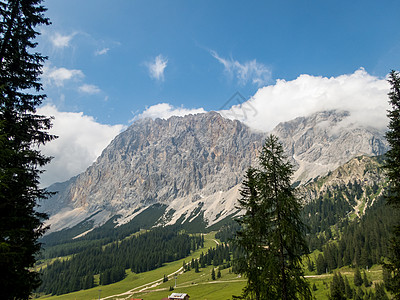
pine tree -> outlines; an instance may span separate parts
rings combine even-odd
[[[362,279],[360,271],[358,267],[356,267],[354,275],[354,285],[358,287],[360,287],[363,283],[363,279]]]
[[[389,300],[389,299],[385,291],[384,284],[380,283],[376,283],[375,286],[375,291],[376,291],[375,295],[375,299],[384,300]]]
[[[293,166],[286,161],[282,146],[279,142],[277,137],[271,135],[266,140],[259,158],[259,168],[248,168],[241,192],[242,197],[239,201],[239,205],[245,212],[243,217],[239,221],[243,228],[237,233],[236,240],[237,245],[242,248],[245,254],[239,262],[239,271],[247,277],[247,285],[243,291],[243,297],[253,297],[257,299],[311,299],[311,293],[309,285],[304,276],[302,266],[302,255],[308,253],[308,248],[304,237],[305,227],[300,217],[300,213],[302,206],[300,201],[296,196],[295,191],[291,184],[291,177],[293,173]]]
[[[35,256],[40,249],[40,245],[37,241],[46,229],[42,224],[47,215],[34,211],[38,200],[45,198],[49,195],[45,190],[39,187],[40,169],[51,159],[41,154],[37,147],[53,139],[47,132],[51,126],[50,118],[36,114],[36,107],[41,104],[46,95],[40,94],[42,87],[39,78],[45,57],[32,51],[37,45],[34,41],[35,37],[39,34],[34,28],[39,25],[49,25],[49,20],[42,15],[46,9],[40,5],[41,0],[1,0],[0,5],[0,271],[1,275],[0,288],[2,295],[2,299],[27,299],[32,291],[40,284],[39,274],[29,269],[35,264]]]
[[[316,261],[316,266],[317,274],[319,275],[325,273],[327,268],[327,265],[324,257],[323,254],[320,253],[317,258]]]
[[[387,115],[389,118],[388,130],[386,134],[386,138],[391,148],[386,154],[387,158],[385,166],[390,185],[390,193],[388,196],[388,203],[399,211],[400,207],[400,140],[400,72],[392,71],[389,76],[389,82],[391,85],[391,89],[388,95],[392,110],[389,110]],[[393,237],[391,240],[391,249],[390,262],[384,266],[393,274],[389,287],[396,299],[400,299],[400,225],[398,222],[393,231]]]
[[[216,276],[215,271],[213,266],[211,274],[212,281],[213,280],[217,279],[216,278]]]
[[[353,297],[353,291],[350,285],[347,277],[345,275],[344,277],[345,293],[347,299],[352,299]]]
[[[365,287],[370,287],[371,285],[370,281],[369,281],[365,271],[363,271],[363,283]]]
[[[338,273],[335,272],[330,287],[330,292],[329,299],[336,300],[344,300],[346,299],[345,290],[345,283],[342,276],[340,272]]]
[[[318,289],[315,283],[313,283],[312,289],[313,291],[317,291]]]

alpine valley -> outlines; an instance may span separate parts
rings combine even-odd
[[[267,136],[272,133],[277,136],[284,147],[288,160],[293,164],[295,171],[292,181],[304,203],[302,216],[309,229],[307,236],[311,257],[307,267],[313,289],[313,296],[325,300],[330,286],[320,277],[339,268],[347,268],[347,274],[353,274],[355,266],[371,267],[379,265],[387,254],[387,242],[394,214],[385,204],[384,195],[387,183],[382,166],[388,145],[384,137],[385,131],[365,127],[353,122],[349,112],[335,110],[316,113],[278,124],[271,132],[257,132],[238,120],[225,119],[217,111],[166,119],[139,119],[112,141],[93,164],[84,172],[65,182],[52,185],[48,190],[58,192],[41,203],[40,210],[49,214],[50,229],[41,240],[45,248],[38,264],[43,273],[43,282],[36,295],[58,295],[86,289],[89,294],[66,294],[72,296],[59,299],[96,298],[99,285],[110,299],[141,297],[147,299],[161,299],[168,290],[167,281],[179,273],[186,281],[184,292],[190,291],[194,299],[225,299],[242,290],[243,283],[230,262],[236,251],[228,244],[238,226],[233,220],[242,214],[237,205],[246,169],[257,164],[257,157]],[[202,298],[196,285],[215,283],[215,272],[210,282],[209,275],[217,269],[226,280],[219,290]],[[348,288],[352,294],[375,293],[366,283],[364,289]],[[382,277],[381,269],[368,275],[380,274],[375,288],[377,294]],[[146,289],[154,289],[151,298],[141,296]],[[197,275],[187,275],[191,267]],[[114,289],[111,283],[122,285]]]

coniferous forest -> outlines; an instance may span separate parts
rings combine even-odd
[[[133,272],[138,273],[145,272],[160,267],[165,263],[183,258],[190,254],[190,252],[202,247],[204,241],[200,235],[192,236],[182,232],[177,227],[170,226],[153,229],[147,232],[141,233],[131,237],[104,245],[92,246],[64,261],[58,260],[48,264],[41,270],[43,283],[37,291],[56,295],[93,287],[94,283],[93,275],[100,274],[100,285],[110,284],[122,280],[125,276],[125,270],[129,269]]]
[[[204,238],[200,235],[190,235],[180,226],[159,227],[151,229],[151,223],[163,213],[163,206],[154,206],[141,216],[124,225],[115,228],[114,219],[79,238],[73,239],[71,237],[84,230],[88,224],[82,223],[77,228],[45,236],[42,240],[46,249],[40,256],[41,262],[47,262],[41,269],[43,283],[37,291],[41,294],[52,294],[56,295],[113,283],[122,280],[126,275],[126,269],[136,273],[145,272],[159,267],[168,262],[184,258],[204,245]],[[355,182],[339,187],[331,187],[324,193],[304,205],[302,211],[302,219],[308,228],[306,238],[311,252],[316,250],[320,251],[315,260],[307,266],[309,270],[315,270],[316,274],[333,273],[336,269],[346,266],[363,269],[368,268],[375,264],[381,264],[388,253],[388,242],[396,213],[386,205],[384,195],[385,183],[380,182],[365,186]],[[196,272],[210,265],[221,269],[230,268],[236,273],[240,268],[235,262],[244,253],[239,247],[231,243],[240,227],[239,223],[233,220],[219,228],[215,237],[223,243],[200,254],[199,260],[193,259],[184,263],[184,271],[194,270]],[[363,214],[357,215],[354,209],[355,203],[365,197],[366,208]],[[346,279],[337,272],[335,279],[337,284],[342,284]],[[140,223],[144,225],[147,230],[140,230]],[[147,220],[149,224],[144,224],[142,220]],[[62,261],[56,257],[64,257]],[[154,216],[150,221],[149,216]]]

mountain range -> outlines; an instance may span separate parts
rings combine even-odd
[[[293,180],[297,185],[312,185],[317,178],[330,174],[354,158],[362,155],[375,156],[384,154],[388,148],[383,132],[373,128],[368,128],[350,122],[350,114],[345,111],[324,111],[278,124],[270,133],[255,131],[239,121],[223,118],[218,112],[213,112],[162,119],[142,119],[135,122],[125,131],[118,135],[103,151],[96,161],[84,172],[65,182],[55,184],[49,187],[49,191],[57,191],[57,194],[43,202],[39,209],[49,214],[50,232],[71,228],[81,223],[89,224],[80,235],[84,234],[110,220],[114,221],[116,226],[127,223],[150,207],[157,205],[162,209],[161,216],[153,225],[162,225],[178,223],[202,222],[206,227],[214,225],[240,213],[236,207],[236,201],[240,196],[240,187],[247,167],[257,164],[257,156],[267,135],[271,133],[278,136],[284,147],[288,158],[296,169]],[[313,192],[307,192],[308,198],[316,197],[319,192],[316,187]]]

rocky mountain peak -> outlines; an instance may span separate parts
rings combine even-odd
[[[176,199],[183,199],[195,202],[221,191],[226,191],[241,183],[244,172],[254,160],[263,140],[263,134],[255,133],[242,123],[226,119],[215,112],[166,119],[145,119],[137,121],[112,141],[93,165],[77,177],[75,181],[57,195],[53,201],[67,203],[68,210],[77,213],[83,210],[90,214],[100,211],[109,215],[119,214],[124,218],[128,218],[142,208],[157,203],[168,205]],[[50,213],[57,215],[57,210]]]
[[[73,226],[84,220],[91,220],[95,226],[100,225],[117,215],[119,224],[129,221],[145,209],[154,204],[161,204],[165,209],[164,215],[159,221],[163,224],[170,224],[179,221],[188,222],[200,216],[209,226],[239,212],[235,207],[243,177],[247,168],[255,164],[257,155],[263,144],[266,133],[255,132],[239,121],[226,119],[215,112],[179,117],[172,117],[168,119],[144,119],[135,121],[128,129],[117,136],[104,150],[95,163],[84,172],[65,183],[54,186],[50,189],[59,188],[59,193],[43,205],[42,209],[51,215],[52,232]],[[297,169],[294,180],[305,182],[334,170],[355,156],[383,154],[387,149],[382,132],[349,124],[349,113],[341,111],[325,111],[280,124],[271,132],[278,136],[291,160]]]
[[[296,180],[304,182],[319,175],[323,175],[345,163],[352,158],[357,156],[364,155],[374,156],[384,154],[387,150],[387,144],[384,137],[384,132],[371,128],[360,127],[353,123],[352,124],[349,112],[332,110],[316,113],[307,117],[300,117],[288,122],[279,124],[272,132],[279,137],[287,150],[288,156],[297,169],[295,176]]]

